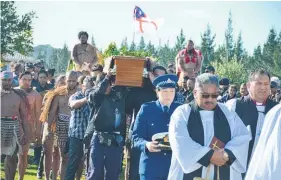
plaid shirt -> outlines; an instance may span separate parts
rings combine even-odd
[[[85,103],[82,107],[75,109],[71,109],[71,113],[69,129],[68,136],[71,137],[77,138],[82,140],[84,137],[85,132],[88,125],[89,117],[89,107],[87,103]],[[83,99],[86,96],[81,92],[83,91],[78,91],[70,97],[70,101]]]

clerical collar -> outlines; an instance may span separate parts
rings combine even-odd
[[[266,99],[263,103],[255,102],[257,101],[252,100],[256,105],[257,106],[265,106],[266,102]]]
[[[198,111],[214,111],[215,109],[215,108],[211,110],[207,110],[203,109],[197,105]]]

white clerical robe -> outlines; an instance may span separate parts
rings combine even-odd
[[[184,104],[176,109],[173,114],[170,121],[169,130],[169,139],[173,154],[172,155],[171,165],[170,167],[168,179],[171,180],[182,180],[185,173],[190,173],[202,167],[198,162],[210,149],[209,146],[214,135],[213,119],[214,115],[214,111],[207,111],[201,110],[200,113],[204,131],[204,146],[202,146],[198,143],[192,140],[189,134],[187,126],[191,108],[188,104]],[[249,142],[251,137],[249,132],[237,114],[233,111],[229,111],[225,105],[219,102],[219,106],[225,115],[228,121],[230,127],[231,133],[231,140],[224,147],[228,149],[235,155],[236,159],[232,164],[230,168],[230,180],[241,180],[242,178],[241,172],[242,173],[246,172],[247,155]],[[214,165],[211,165],[210,172],[208,178],[213,180],[214,174]],[[207,168],[203,166],[202,172],[202,178],[206,178]]]
[[[265,118],[265,122],[261,134],[260,139],[253,154],[248,170],[245,180],[274,180],[281,179],[281,104],[271,109],[267,114]]]
[[[263,103],[258,104],[258,102],[256,106],[258,113],[258,120],[257,118],[256,132],[254,136],[251,132],[251,129],[254,127],[250,127],[250,125],[247,126],[247,128],[251,134],[251,137],[254,138],[254,143],[252,151],[253,153],[255,149],[260,137],[262,129],[264,123],[265,115],[264,116],[265,110],[265,106],[261,104]],[[228,101],[227,101],[226,105],[229,109],[230,110],[235,111],[236,109],[236,105],[237,99],[232,99]]]

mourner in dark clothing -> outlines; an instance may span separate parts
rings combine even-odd
[[[228,100],[236,98],[237,87],[235,85],[231,85],[228,90],[228,93],[223,96],[219,101],[219,102],[224,103],[226,103]]]
[[[122,161],[122,154],[124,142],[126,125],[125,118],[126,113],[125,110],[125,100],[128,94],[127,88],[115,86],[111,87],[110,80],[110,75],[107,75],[103,81],[99,83],[97,87],[89,94],[88,99],[90,109],[94,111],[93,119],[90,121],[85,134],[84,142],[89,141],[89,137],[92,136],[90,145],[90,149],[89,170],[87,175],[87,179],[99,179],[118,180],[119,175],[120,171],[120,165]]]

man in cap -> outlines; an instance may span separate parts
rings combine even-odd
[[[87,43],[88,39],[88,33],[84,31],[80,31],[82,32],[79,32],[78,37],[80,41],[80,43],[75,45],[73,49],[73,56],[76,70],[80,71],[85,70],[92,69],[92,66],[97,63],[98,60],[97,55],[97,49],[93,46],[91,44]]]
[[[227,91],[229,87],[229,85],[230,83],[228,78],[222,78],[221,80],[220,78],[219,84],[220,96],[219,94],[218,100],[219,100],[225,95],[228,93]]]
[[[29,103],[23,91],[12,89],[12,79],[13,77],[11,72],[3,71],[5,72],[1,72],[1,90],[0,88],[1,94],[1,155],[6,155],[4,166],[5,170],[5,179],[10,180],[14,180],[17,166],[16,161],[16,157],[17,153],[22,154],[22,147],[27,143],[28,125],[28,116],[27,112],[30,111]]]
[[[271,108],[273,108],[277,103],[269,99],[270,87],[270,75],[267,71],[260,69],[252,71],[248,78],[247,88],[249,91],[249,95],[237,99],[233,99],[227,102],[226,104],[230,110],[235,111],[242,120],[245,125],[252,135],[252,139],[249,143],[249,149],[247,155],[247,166],[252,156],[252,152],[254,152],[257,143],[258,143],[263,125],[265,116]]]
[[[34,65],[31,63],[26,63],[25,65],[25,69],[24,67],[25,71],[31,72],[29,73],[33,73],[34,69]]]
[[[141,180],[167,179],[171,158],[171,151],[161,150],[161,145],[157,142],[152,140],[152,135],[163,132],[168,132],[168,128],[170,120],[170,117],[176,108],[181,104],[173,101],[175,97],[178,78],[176,75],[163,75],[158,77],[153,81],[159,100],[143,104],[136,118],[133,130],[133,143],[134,147],[138,149],[141,153],[139,172]]]
[[[215,75],[215,68],[212,66],[210,65],[205,68],[205,73],[209,73],[213,75]]]
[[[230,85],[228,89],[228,93],[225,94],[219,101],[219,102],[224,103],[225,103],[231,99],[237,98],[236,97],[237,89],[236,85],[232,84],[233,85]]]
[[[19,78],[19,85],[20,86],[15,89],[20,89],[24,91],[27,95],[27,97],[31,111],[28,115],[28,125],[27,143],[23,148],[23,154],[19,156],[19,160],[18,164],[19,170],[19,180],[23,180],[24,178],[25,171],[28,163],[28,152],[30,147],[30,143],[34,140],[38,140],[41,139],[41,123],[39,120],[41,114],[42,102],[42,98],[40,94],[31,88],[31,86],[32,76],[30,72],[26,71],[21,74]]]
[[[270,87],[271,89],[270,88],[270,93],[269,98],[274,101],[277,102],[277,98],[276,97],[278,85],[275,81],[271,81]]]
[[[44,67],[42,63],[40,62],[38,62],[34,64],[34,70],[33,77],[36,81],[38,78],[38,73],[42,70],[44,70]]]
[[[246,163],[248,147],[248,143],[250,140],[250,134],[245,126],[237,114],[228,110],[228,108],[223,104],[217,102],[217,98],[219,94],[219,85],[217,77],[208,73],[204,73],[197,77],[195,85],[194,94],[195,101],[178,107],[173,114],[169,126],[169,136],[172,152],[172,157],[168,180],[182,180],[209,179],[242,180],[241,173],[246,172]]]

